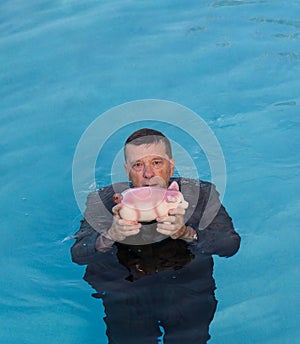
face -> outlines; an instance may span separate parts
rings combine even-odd
[[[131,180],[134,187],[149,186],[167,187],[170,179],[174,172],[174,160],[168,157],[165,151],[165,146],[163,142],[158,142],[158,143],[138,145],[128,144],[126,146],[126,161],[124,165],[128,179]]]

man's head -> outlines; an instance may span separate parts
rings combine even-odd
[[[125,164],[124,165],[128,179],[130,179],[135,187],[146,186],[150,185],[155,186],[167,187],[171,176],[173,175],[174,169],[174,161],[172,157],[172,151],[170,142],[161,132],[147,128],[143,128],[130,135],[126,141],[124,147]]]

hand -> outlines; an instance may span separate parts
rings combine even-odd
[[[173,209],[170,210],[168,216],[164,217],[159,217],[156,219],[158,223],[157,226],[157,231],[161,233],[169,236],[173,238],[174,239],[178,238],[182,234],[181,232],[184,228],[183,233],[185,230],[185,225],[184,221],[185,209],[179,206],[177,208]],[[177,233],[179,234],[180,231],[180,235],[178,237]]]
[[[141,224],[136,221],[125,220],[125,219],[120,218],[119,211],[122,205],[118,204],[116,206],[112,208],[113,214],[114,212],[113,222],[111,226],[107,232],[108,233],[103,236],[111,240],[116,241],[123,241],[126,237],[138,234],[140,230],[141,226]]]

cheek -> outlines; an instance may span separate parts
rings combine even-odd
[[[168,178],[169,177],[173,175],[172,167],[170,166],[164,171],[164,176],[165,174]]]
[[[131,172],[129,172],[129,180],[134,181],[139,180],[141,178],[139,174]]]

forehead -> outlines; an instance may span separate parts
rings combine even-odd
[[[168,159],[168,157],[166,153],[165,146],[163,142],[157,142],[159,143],[145,144],[139,145],[127,144],[125,149],[126,157],[127,162],[131,162],[130,163],[135,161],[140,160],[147,158],[159,157]]]

